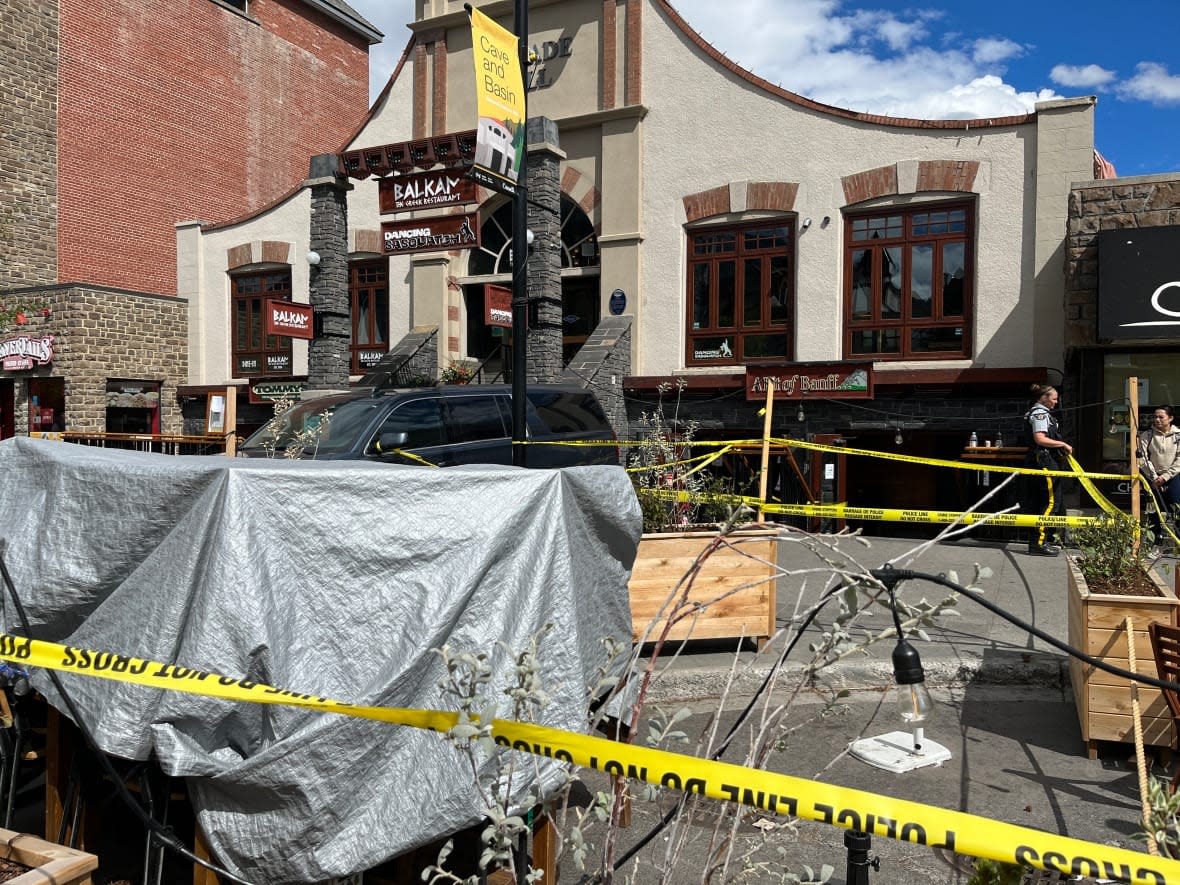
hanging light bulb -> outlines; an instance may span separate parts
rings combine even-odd
[[[899,712],[903,721],[911,728],[913,736],[913,752],[917,753],[921,751],[923,739],[923,726],[933,715],[933,704],[928,690],[924,682],[924,673],[918,652],[906,639],[900,638],[893,652],[892,657],[895,679],[899,688]]]
[[[799,422],[803,422],[805,419],[805,415],[803,407],[800,402],[796,415],[796,420]]]
[[[894,439],[895,444],[899,446],[904,442],[902,433],[899,426],[897,427]]]

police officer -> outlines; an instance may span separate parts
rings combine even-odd
[[[1068,468],[1067,455],[1072,454],[1072,447],[1061,439],[1058,422],[1053,412],[1059,401],[1058,391],[1050,385],[1035,384],[1030,388],[1034,402],[1024,417],[1026,426],[1025,437],[1027,448],[1025,466],[1059,471]],[[1024,475],[1023,512],[1045,515],[1064,515],[1062,496],[1063,477]],[[1046,526],[1040,525],[1030,529],[1028,551],[1032,555],[1057,556],[1061,547],[1047,542]]]

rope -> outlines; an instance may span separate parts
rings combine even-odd
[[[1141,799],[1142,815],[1146,828],[1150,813],[1150,806],[1148,788],[1148,776],[1145,758],[1143,733],[1139,700],[1139,687],[1137,681],[1131,680],[1131,691],[1132,716],[1139,787]],[[1128,647],[1129,670],[1133,673],[1137,672],[1134,630],[1132,617],[1128,615],[1125,619]],[[1148,853],[1158,857],[1159,849],[1153,835],[1149,832],[1147,836],[1147,845]]]

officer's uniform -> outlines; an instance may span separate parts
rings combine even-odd
[[[1035,433],[1040,432],[1056,442],[1062,440],[1057,419],[1048,407],[1039,402],[1033,405],[1025,415],[1025,443],[1027,447],[1025,466],[1053,470],[1067,469],[1067,464],[1061,454],[1063,449],[1040,446],[1035,441]],[[1062,497],[1063,477],[1041,477],[1025,474],[1022,510],[1027,513],[1063,516],[1065,512]],[[1054,555],[1058,552],[1057,548],[1047,543],[1048,533],[1044,525],[1031,528],[1029,532],[1029,552]]]

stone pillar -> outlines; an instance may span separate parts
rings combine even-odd
[[[317,336],[310,342],[308,356],[308,391],[328,392],[348,389],[350,369],[350,314],[346,193],[353,188],[346,178],[337,173],[337,159],[334,154],[312,156],[309,180],[304,184],[311,189],[310,250],[319,255],[319,263],[311,265],[309,279],[309,301],[316,315]]]
[[[527,258],[527,275],[531,317],[528,337],[527,376],[529,383],[556,381],[563,369],[562,349],[563,315],[561,295],[560,164],[566,155],[560,150],[557,124],[546,117],[535,117],[527,121],[527,184],[529,199],[526,224],[534,236]]]

